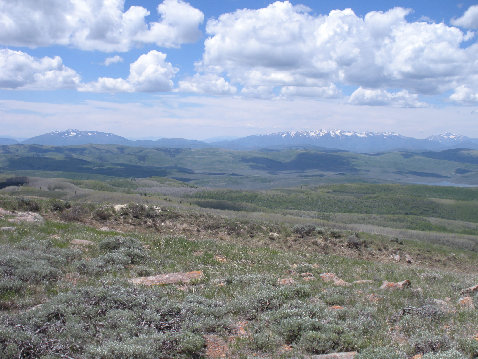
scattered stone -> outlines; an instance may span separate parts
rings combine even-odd
[[[223,256],[219,255],[215,255],[217,256],[214,256],[214,259],[218,262],[222,263],[226,263],[227,261],[227,259]]]
[[[411,286],[411,282],[409,280],[405,280],[401,282],[392,282],[384,281],[380,289],[403,289]]]
[[[99,230],[100,231],[104,232],[108,232],[112,230],[111,229],[105,226],[104,227],[100,227]]]
[[[467,296],[465,297],[461,297],[458,301],[458,303],[462,308],[467,309],[473,309],[475,308],[474,304],[473,299],[472,297]]]
[[[340,286],[350,286],[351,284],[343,280],[333,273],[323,273],[319,276],[326,282],[333,282],[335,285]]]
[[[217,279],[213,281],[214,284],[219,287],[222,287],[226,285],[226,281],[223,279]]]
[[[304,281],[309,282],[307,281],[315,280],[315,276],[311,273],[307,272],[303,273],[300,274],[300,275]]]
[[[193,271],[191,272],[183,272],[163,274],[158,275],[154,276],[133,278],[129,280],[132,284],[149,285],[162,285],[178,283],[188,283],[193,280],[197,280],[203,277],[203,271]]]
[[[45,222],[44,218],[39,214],[38,213],[30,212],[18,212],[12,214],[16,217],[8,219],[9,222],[16,223],[35,223],[40,224]]]
[[[291,285],[295,284],[295,280],[292,278],[285,278],[281,279],[278,279],[278,284],[281,285]]]
[[[348,352],[344,353],[336,353],[317,355],[311,356],[308,358],[313,359],[353,359],[356,357],[357,353],[358,352]]]
[[[248,322],[246,321],[239,321],[236,325],[234,329],[234,334],[238,337],[239,337],[243,338],[248,336],[248,334],[246,328],[248,324]]]
[[[2,208],[0,208],[0,216],[14,215],[14,213],[10,211],[6,210]]]
[[[396,262],[400,262],[401,258],[399,254],[393,254],[392,256],[391,254],[391,258]]]
[[[280,235],[279,234],[274,232],[270,232],[268,236],[269,239],[272,240],[276,240],[280,238]]]
[[[310,281],[315,280],[315,276],[312,275],[312,276],[303,277],[302,279],[307,282]]]
[[[206,357],[211,359],[220,358],[226,358],[229,350],[228,346],[224,339],[216,335],[205,335],[206,347]]]
[[[95,243],[91,241],[88,240],[74,239],[72,240],[71,240],[70,244],[75,246],[84,247],[91,246],[95,245]]]
[[[406,254],[405,255],[405,259],[408,264],[412,264],[414,262],[413,259],[410,255]]]
[[[289,345],[284,344],[284,346],[283,344],[279,350],[279,354],[282,354],[287,353],[293,350],[293,347]]]
[[[464,294],[471,294],[475,292],[478,292],[478,285],[477,285],[470,287],[463,290],[461,292],[462,296]]]
[[[423,354],[418,354],[414,355],[411,359],[421,359],[423,356]]]
[[[15,230],[16,228],[14,227],[1,227],[0,230],[6,232],[16,231]]]
[[[119,205],[114,205],[113,207],[116,212],[120,212],[123,209],[127,207],[127,205],[125,204],[117,204]]]
[[[376,303],[380,301],[381,299],[381,297],[373,293],[371,294],[367,297],[368,301],[373,302],[371,303]]]

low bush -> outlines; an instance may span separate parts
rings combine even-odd
[[[50,199],[48,203],[49,208],[51,211],[58,212],[62,212],[67,209],[71,208],[71,204],[67,201],[63,201],[58,199]]]
[[[223,314],[221,304],[198,296],[187,297],[184,303],[170,300],[157,288],[137,288],[114,285],[110,286],[76,288],[69,292],[60,294],[41,306],[20,314],[6,315],[0,318],[0,358],[19,357],[27,358],[66,357],[115,359],[120,358],[202,358],[204,346],[203,334],[220,330],[219,324],[208,328],[202,325],[205,316],[210,312],[217,311],[212,316],[218,318]]]
[[[73,205],[69,208],[61,212],[60,217],[62,219],[69,222],[81,222],[88,218],[90,218],[92,212],[92,208],[90,208],[86,205],[82,204],[76,204],[74,205]]]
[[[457,351],[453,349],[444,352],[434,353],[425,354],[422,358],[425,359],[468,359],[470,358]]]
[[[27,239],[15,245],[4,245],[0,246],[0,285],[3,290],[10,291],[14,290],[17,291],[23,288],[28,284],[44,284],[50,282],[57,281],[62,274],[62,270],[69,261],[77,257],[78,253],[74,250],[57,248],[53,246],[51,242],[47,241],[37,241],[33,239]]]
[[[96,209],[95,209],[93,213],[93,218],[102,221],[106,221],[110,219],[114,216],[115,213],[113,208],[111,207],[101,207]]]
[[[130,265],[135,265],[144,263],[148,256],[147,252],[142,245],[136,238],[117,236],[115,237],[108,237],[99,242],[98,247],[102,253],[98,257],[88,260],[81,260],[76,263],[76,267],[79,273],[83,274],[96,275],[104,274],[110,272],[119,271]]]
[[[19,243],[0,246],[0,309],[6,309],[17,308],[27,304],[28,300],[26,293],[34,294],[39,291],[35,288],[45,288],[55,284],[62,276],[65,272],[68,263],[78,257],[78,252],[71,249],[63,249],[54,247],[50,241],[37,241],[33,239],[28,239]]]
[[[439,352],[444,351],[450,349],[451,341],[449,337],[445,335],[435,335],[429,332],[425,331],[418,336],[413,338],[411,343],[413,350],[413,354],[422,354]]]
[[[367,348],[362,351],[357,355],[356,359],[385,359],[383,358],[392,359],[407,359],[407,355],[403,352],[399,351],[396,349],[389,347],[378,347],[374,348]]]
[[[129,203],[126,207],[122,208],[120,212],[121,216],[129,216],[135,219],[143,219],[147,218],[150,219],[158,217],[158,213],[156,209],[153,207],[148,206],[141,204],[133,203]]]
[[[302,238],[308,236],[310,236],[317,233],[317,228],[315,225],[309,224],[304,224],[306,225],[300,224],[302,225],[296,225],[292,228],[292,232]]]
[[[461,351],[469,356],[469,357],[474,358],[478,358],[478,340],[470,338],[461,338],[463,339],[459,340],[458,346],[460,350]]]
[[[305,352],[316,354],[320,354],[334,352],[348,352],[358,349],[354,343],[355,341],[353,334],[343,332],[342,327],[337,327],[335,328],[329,328],[326,330],[318,332],[314,331],[311,331],[303,333],[298,344]]]
[[[38,212],[42,209],[40,203],[36,200],[31,199],[27,198],[19,198],[18,201],[18,209],[21,210],[33,212]]]

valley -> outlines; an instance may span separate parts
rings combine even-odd
[[[473,151],[465,150],[431,153],[386,153],[373,156],[343,152],[296,149],[277,151],[232,151],[212,149],[152,149],[107,145],[62,147],[19,145],[1,147],[0,232],[0,278],[0,354],[5,357],[140,358],[323,358],[338,357],[362,359],[395,358],[477,358],[478,252],[478,190],[474,188],[390,183],[384,177],[408,167],[407,176],[436,180],[447,174],[450,180],[477,183]]]

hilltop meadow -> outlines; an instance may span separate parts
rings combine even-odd
[[[146,149],[117,146],[77,146],[61,148],[17,145],[0,147],[0,209],[0,358],[350,358],[363,359],[396,358],[435,359],[478,358],[478,188],[464,186],[476,184],[476,153],[464,150],[440,153],[383,153],[375,156],[313,150],[249,151]],[[463,185],[462,187],[403,183],[443,181]]]

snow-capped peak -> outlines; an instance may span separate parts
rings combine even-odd
[[[289,131],[272,134],[273,135],[277,135],[283,138],[315,138],[322,137],[343,138],[347,138],[356,137],[360,138],[375,137],[391,137],[396,136],[401,137],[397,134],[392,132],[374,133],[376,132],[363,132],[349,131],[337,129],[322,129],[318,130],[296,131]]]
[[[464,141],[468,139],[468,137],[448,132],[447,133],[431,136],[426,139],[430,141],[445,142],[460,142]]]
[[[101,132],[97,131],[83,131],[76,129],[66,129],[68,130],[60,131],[53,131],[48,134],[49,135],[58,136],[64,138],[83,137],[94,136],[98,136],[100,135],[104,137],[109,137],[114,136],[114,134]]]

